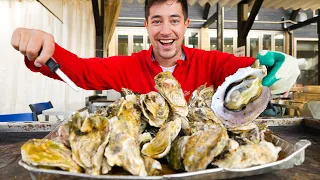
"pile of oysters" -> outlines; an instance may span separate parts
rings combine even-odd
[[[187,103],[180,85],[170,72],[163,72],[154,77],[157,91],[144,94],[137,94],[128,89],[123,89],[124,97],[105,108],[101,108],[93,114],[81,114],[77,113],[67,122],[60,126],[57,139],[31,139],[21,147],[22,161],[40,168],[59,169],[72,172],[86,173],[94,175],[112,174],[112,170],[117,165],[133,175],[144,176],[163,175],[163,166],[167,165],[176,172],[186,171],[191,172],[215,167],[228,168],[245,168],[277,161],[280,149],[264,139],[264,134],[267,126],[256,124],[255,120],[266,107],[270,97],[269,88],[261,86],[261,80],[266,74],[264,69],[247,67],[240,69],[233,75],[226,78],[225,82],[215,92],[212,86],[202,85],[194,92]]]

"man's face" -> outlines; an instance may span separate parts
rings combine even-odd
[[[148,22],[145,21],[145,26],[147,29],[151,43],[153,47],[153,51],[156,57],[160,57],[164,59],[169,59],[174,58],[181,55],[181,46],[184,38],[184,34],[190,22],[188,18],[185,22],[181,4],[174,1],[168,1],[161,4],[156,4],[152,6],[149,11],[150,13],[148,17]]]

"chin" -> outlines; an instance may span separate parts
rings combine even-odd
[[[159,55],[163,58],[168,59],[172,58],[178,54],[176,53],[178,53],[176,49],[173,50],[167,51],[165,51],[159,52]]]
[[[176,54],[175,52],[170,53],[172,52],[168,53],[160,53],[160,56],[165,59],[169,59],[173,58]]]

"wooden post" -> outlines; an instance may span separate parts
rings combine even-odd
[[[285,39],[285,47],[284,52],[285,54],[289,54],[292,55],[289,53],[290,47],[290,35],[288,31],[284,31],[285,33],[285,37],[284,35]]]
[[[206,50],[210,50],[210,46],[209,35],[209,29],[207,28],[201,28],[200,31],[200,49]]]

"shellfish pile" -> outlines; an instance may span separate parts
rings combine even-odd
[[[42,168],[59,169],[73,172],[86,173],[94,175],[112,174],[112,170],[115,166],[119,166],[133,175],[144,176],[163,175],[162,165],[167,164],[174,170],[191,172],[215,167],[230,168],[243,168],[272,162],[277,160],[280,149],[264,139],[264,133],[266,127],[255,123],[256,117],[264,110],[270,97],[268,88],[261,86],[261,80],[265,74],[262,69],[244,68],[226,79],[225,83],[214,92],[213,87],[200,86],[192,95],[188,103],[186,101],[179,83],[169,72],[160,73],[155,78],[157,92],[150,92],[146,94],[136,94],[128,89],[123,89],[124,97],[105,108],[101,108],[93,114],[81,115],[77,113],[67,122],[59,127],[59,135],[56,139],[30,140],[21,147],[22,158],[24,162]]]

